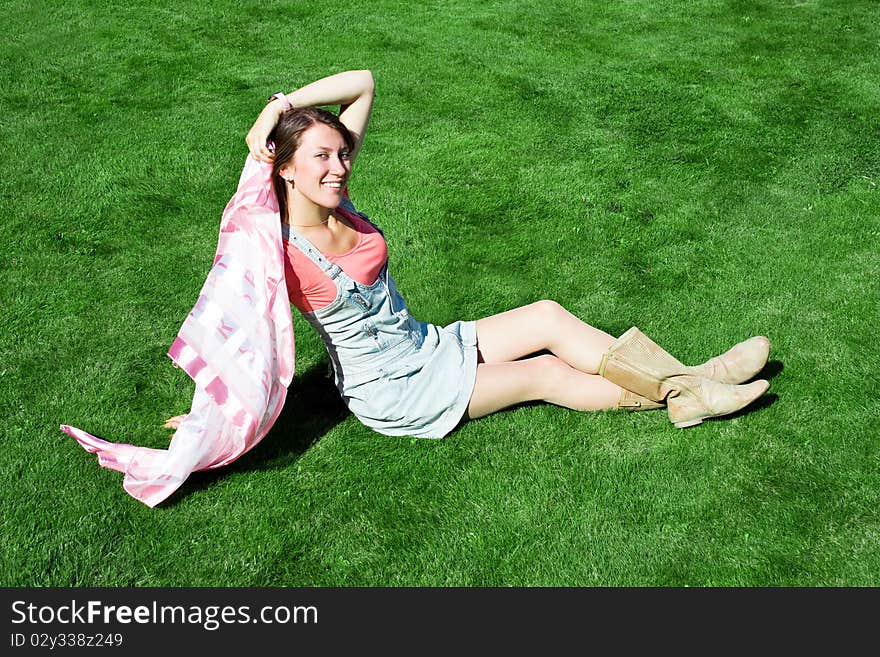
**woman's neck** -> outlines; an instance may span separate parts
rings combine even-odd
[[[328,223],[332,215],[332,210],[318,205],[299,194],[288,193],[287,204],[287,223],[292,226],[303,227],[310,227],[323,225]]]

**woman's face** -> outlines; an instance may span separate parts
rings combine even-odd
[[[350,153],[342,135],[332,127],[321,123],[315,123],[303,133],[301,142],[290,163],[281,168],[279,172],[282,177],[293,182],[293,194],[302,196],[321,207],[333,209],[340,204],[351,169]]]

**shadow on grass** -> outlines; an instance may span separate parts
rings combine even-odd
[[[325,363],[313,367],[302,375],[294,377],[289,388],[284,406],[274,425],[260,443],[233,463],[217,469],[192,473],[187,480],[162,506],[170,508],[190,493],[210,487],[216,482],[232,473],[271,469],[284,469],[294,462],[324,435],[351,414],[344,404],[332,380],[326,376],[327,367]]]
[[[774,361],[770,360],[755,378],[770,380],[781,373],[784,369],[784,366],[781,361]]]
[[[214,470],[192,473],[182,487],[161,505],[165,507],[173,506],[189,493],[212,486],[215,482],[231,473],[270,469],[284,469],[294,462],[325,434],[351,414],[343,403],[333,382],[326,374],[326,363],[313,367],[301,376],[295,377],[288,389],[287,399],[278,420],[265,438],[249,452],[230,465]],[[773,406],[779,396],[769,392],[742,410],[723,417],[727,419],[739,417]],[[769,361],[756,378],[772,379],[785,369],[780,361]],[[516,405],[516,408],[541,406],[544,402],[533,401]],[[450,435],[457,433],[463,427],[464,421],[454,428]]]

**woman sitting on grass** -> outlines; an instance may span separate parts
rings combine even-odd
[[[460,321],[442,328],[412,318],[388,271],[387,247],[381,230],[355,209],[347,197],[347,184],[370,118],[374,86],[370,71],[351,71],[323,78],[289,94],[275,94],[256,120],[246,139],[252,158],[272,164],[272,180],[278,202],[285,255],[285,278],[290,300],[324,340],[334,369],[336,385],[350,411],[366,425],[383,434],[442,438],[465,419],[477,418],[522,402],[540,400],[578,410],[665,408],[676,427],[687,427],[740,410],[769,389],[764,379],[740,386],[764,368],[769,352],[769,341],[756,336],[699,366],[686,367],[633,326],[618,339],[583,322],[555,302],[546,300],[474,321]],[[316,105],[342,105],[339,117]],[[169,420],[167,426],[176,427],[180,417]]]
[[[770,346],[765,337],[753,337],[701,365],[686,367],[633,326],[618,339],[585,323],[553,301],[541,301],[482,319],[440,327],[411,318],[388,270],[388,252],[382,231],[354,208],[346,193],[351,167],[364,137],[373,102],[373,80],[369,71],[351,71],[323,78],[287,95],[275,94],[246,136],[250,152],[237,189],[223,213],[216,257],[197,301],[167,353],[196,383],[190,413],[167,420],[165,426],[176,430],[168,449],[155,449],[122,442],[109,442],[70,425],[60,425],[104,466],[124,473],[124,490],[151,507],[173,493],[192,472],[223,467],[260,443],[280,414],[295,367],[291,301],[318,332],[327,347],[337,387],[350,411],[364,424],[384,434],[442,438],[461,423],[522,402],[540,400],[578,410],[667,408],[670,420],[679,428],[738,411],[762,395],[769,386],[763,379],[742,386],[765,366]],[[341,104],[339,117],[316,106]]]

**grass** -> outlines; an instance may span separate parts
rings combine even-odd
[[[0,49],[0,131],[4,174],[0,183],[0,359],[2,586],[875,586],[880,584],[880,448],[876,326],[880,304],[880,118],[880,22],[874,1],[595,2],[351,2],[331,7],[299,2],[50,3],[2,1],[8,35]],[[324,375],[327,358],[318,336],[296,315],[297,373],[281,420],[259,446],[226,469],[196,474],[163,506],[150,510],[123,493],[120,474],[102,468],[57,427],[66,422],[107,438],[160,447],[168,442],[163,419],[188,409],[193,385],[164,355],[206,275],[216,244],[218,221],[245,159],[244,136],[269,93],[350,68],[371,68],[377,80],[376,110],[351,186],[353,199],[386,231],[393,273],[415,317],[441,324],[488,315],[542,298],[554,298],[588,322],[617,335],[634,323],[685,361],[697,363],[756,333],[772,340],[771,392],[749,412],[680,432],[660,413],[579,413],[547,405],[528,405],[469,423],[443,441],[386,438],[368,430],[347,413]]]

